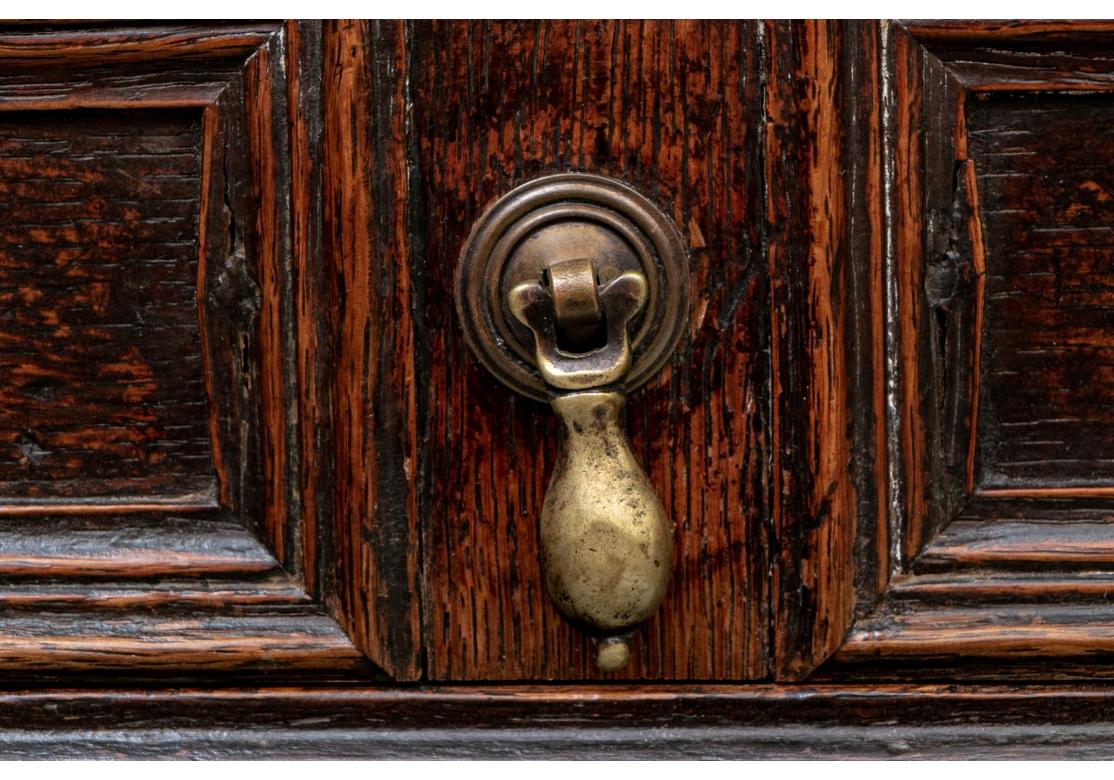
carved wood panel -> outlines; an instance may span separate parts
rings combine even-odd
[[[620,177],[666,209],[687,233],[695,294],[688,335],[666,372],[631,399],[627,424],[678,528],[677,574],[663,610],[641,633],[625,679],[693,680],[865,676],[1102,674],[1114,641],[1105,594],[1114,583],[1112,426],[1108,403],[1110,151],[1085,140],[1114,115],[1111,28],[1099,24],[651,23],[339,23],[184,26],[22,26],[0,36],[0,364],[0,651],[4,669],[212,671],[447,679],[581,679],[595,677],[588,640],[557,615],[542,592],[534,523],[555,451],[550,413],[497,387],[463,349],[449,296],[453,266],[473,220],[500,194],[534,175],[578,169]]]
[[[780,522],[783,579],[777,621],[779,676],[1105,676],[1114,642],[1109,605],[1114,517],[1107,353],[1114,338],[1109,310],[1110,204],[1114,160],[1098,129],[1114,109],[1114,61],[1107,53],[1114,31],[1109,26],[969,23],[834,27],[819,47],[809,45],[806,28],[785,29],[787,66],[810,81],[800,88],[832,95],[830,125],[785,100],[786,86],[772,88],[789,124],[814,128],[810,143],[833,150],[829,159],[797,150],[824,176],[850,170],[813,218],[802,249],[823,262],[786,270],[799,285],[820,286],[825,295],[789,313],[796,326],[833,338],[794,349],[795,368],[828,389],[825,397],[782,405],[785,414],[832,421],[816,445],[835,461],[811,460],[800,484],[824,491],[825,501]],[[781,453],[807,453],[808,438],[782,435]]]
[[[334,576],[323,539],[345,531],[329,504],[316,504],[322,463],[334,458],[331,422],[314,413],[336,381],[317,345],[331,338],[315,317],[329,293],[320,256],[321,37],[319,24],[265,24],[195,26],[23,25],[0,36],[0,372],[0,674],[18,671],[191,675],[376,676],[375,666],[406,679],[417,674],[417,648],[385,642],[337,592],[362,590],[371,574],[365,567]],[[373,544],[357,537],[357,553]]]

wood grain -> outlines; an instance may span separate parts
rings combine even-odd
[[[140,216],[117,220],[165,242],[181,227],[189,247],[146,286],[148,319],[115,338],[164,351],[155,378],[207,408],[196,417],[163,403],[188,429],[188,447],[210,453],[202,498],[175,506],[173,491],[50,496],[0,508],[0,754],[6,757],[478,757],[1110,757],[1114,730],[1111,678],[1114,511],[1106,471],[1107,148],[1095,137],[1109,122],[1114,69],[1110,23],[671,22],[307,23],[216,25],[30,24],[0,32],[0,186],[25,188],[0,206],[6,254],[25,252],[26,289],[87,298],[93,282],[127,289],[128,250],[79,226],[106,218],[83,188],[100,172],[119,195],[129,171],[145,182],[181,179],[183,211],[163,191],[133,204]],[[448,291],[457,254],[471,224],[495,197],[530,177],[570,169],[618,176],[660,203],[687,233],[695,294],[688,335],[668,370],[632,399],[627,425],[679,529],[676,579],[662,612],[639,634],[624,685],[552,684],[595,677],[588,641],[556,615],[540,586],[535,519],[554,454],[551,413],[498,387],[463,350]],[[115,276],[66,289],[34,245],[35,220],[113,254]],[[22,303],[0,264],[0,308],[17,318],[61,308],[52,298]],[[57,417],[97,426],[74,400],[8,414],[41,425]],[[120,465],[91,456],[68,467],[86,482]],[[93,363],[93,344],[71,328],[70,365]],[[814,684],[715,685],[707,681],[809,677]],[[384,686],[368,657],[399,681],[426,678],[426,686]],[[98,416],[149,413],[113,400]],[[683,685],[634,685],[637,677],[685,681]],[[51,330],[40,357],[68,338]],[[74,370],[71,385],[101,393]],[[532,679],[549,685],[483,685]]]
[[[415,343],[421,282],[413,280],[408,253],[412,234],[406,208],[408,176],[404,128],[408,118],[404,95],[405,51],[402,24],[346,22],[327,25],[323,40],[323,235],[329,287],[306,316],[327,318],[332,341],[324,346],[332,392],[330,427],[335,437],[335,459],[329,467],[336,481],[322,488],[333,493],[335,511],[317,549],[328,591],[326,602],[358,646],[399,679],[413,679],[420,674],[418,503],[419,440],[424,422],[425,372],[419,370],[421,347]]]
[[[300,568],[296,561],[300,516],[296,504],[300,470],[297,450],[296,425],[293,417],[296,400],[296,383],[294,358],[293,279],[289,217],[292,200],[302,197],[300,192],[291,190],[286,75],[282,38],[272,37],[251,56],[244,68],[245,133],[247,137],[247,174],[250,182],[251,224],[245,226],[253,257],[260,300],[260,315],[257,323],[258,391],[261,420],[259,445],[261,452],[263,533],[277,559],[294,568]]]
[[[588,639],[560,618],[545,594],[538,560],[537,519],[555,455],[556,427],[549,411],[502,388],[467,354],[452,307],[452,274],[471,225],[489,203],[518,183],[544,174],[577,169],[621,178],[661,204],[688,236],[693,296],[689,330],[669,368],[629,400],[627,420],[635,447],[677,528],[675,574],[666,603],[635,638],[633,661],[619,677],[676,679],[751,678],[765,675],[768,661],[765,477],[767,362],[763,354],[766,289],[761,252],[760,35],[750,23],[413,23],[406,76],[412,89],[410,198],[413,278],[424,280],[413,302],[421,396],[429,415],[417,418],[426,461],[423,546],[426,577],[426,641],[431,679],[571,679],[600,677]]]
[[[1040,566],[1046,570],[1054,570],[1069,566],[1078,569],[1088,566],[1109,569],[1114,562],[1111,556],[1114,545],[1114,508],[1108,500],[1061,499],[1056,500],[980,499],[972,501],[925,549],[914,565],[916,570],[938,568],[942,560],[955,565],[992,567],[996,569]]]
[[[0,548],[0,578],[36,577],[42,580],[91,579],[152,580],[170,576],[202,578],[237,574],[251,576],[277,569],[274,557],[260,542],[244,532],[242,525],[234,519],[161,513],[157,514],[79,516],[51,515],[3,519],[3,544]]]
[[[318,380],[296,370],[297,360],[327,360],[298,343],[296,281],[320,282],[322,272],[311,233],[320,230],[319,191],[305,172],[315,152],[320,73],[319,24],[187,27],[96,25],[86,30],[26,26],[1,38],[0,186],[12,191],[5,210],[1,295],[10,321],[0,351],[16,381],[5,384],[5,409],[24,435],[34,426],[63,433],[24,444],[18,484],[11,479],[0,534],[0,671],[49,684],[79,673],[86,679],[240,679],[375,676],[362,651],[321,605],[318,547],[303,556],[303,538],[318,534],[317,513],[302,527],[302,448],[322,452],[321,419],[299,424],[303,391]],[[29,489],[28,469],[38,469],[44,484],[77,487]],[[67,67],[46,69],[37,62],[49,50]],[[298,583],[307,567],[311,595]]]
[[[891,326],[890,359],[894,361],[887,390],[901,411],[891,423],[894,440],[890,457],[895,460],[891,488],[898,527],[889,564],[893,571],[905,567],[950,520],[966,496],[973,353],[970,347],[976,305],[967,215],[968,201],[954,126],[962,88],[942,63],[899,26],[891,31],[890,57],[883,66],[891,70],[889,94],[895,107],[887,128],[893,167],[893,184],[887,194],[893,244],[889,261],[894,288],[887,304]]]
[[[61,29],[37,30],[33,24],[21,29],[10,29],[0,32],[0,63],[24,65],[28,63],[64,63],[70,66],[89,64],[175,61],[199,59],[210,62],[230,59],[240,63],[268,41],[275,32],[274,24],[265,23],[254,25],[233,25],[203,29],[193,26],[148,25],[141,24],[105,29]]]
[[[242,615],[208,615],[151,617],[144,609],[132,614],[88,615],[53,614],[39,606],[33,615],[6,615],[0,642],[0,677],[40,672],[57,676],[79,672],[142,675],[158,670],[183,676],[273,670],[284,676],[310,670],[338,673],[363,667],[363,657],[331,618],[304,609],[283,614]]]
[[[980,488],[1057,487],[1110,485],[1114,471],[1114,428],[1108,411],[1114,317],[1110,308],[1112,281],[1108,273],[1114,205],[1113,152],[1090,136],[1089,129],[1109,123],[1114,101],[1106,94],[1063,96],[1028,93],[1023,95],[995,95],[969,102],[967,122],[981,199],[994,207],[982,210],[987,247],[987,324],[983,358],[986,363],[979,441]]]
[[[818,303],[806,295],[794,310],[793,296],[829,272],[823,262],[835,244],[829,234],[799,229],[811,265],[782,288],[790,325],[774,330],[774,343],[800,321],[808,334],[832,333],[819,361],[802,346],[774,367],[775,388],[813,366],[834,366],[839,384],[797,382],[802,399],[783,419],[810,421],[797,444],[800,453],[818,430],[822,452],[874,453],[874,461],[849,458],[846,474],[855,492],[856,508],[807,527],[803,508],[787,511],[780,522],[782,622],[775,627],[785,676],[811,671],[813,679],[1027,679],[1104,677],[1109,674],[1108,596],[1111,561],[1110,491],[1103,478],[1107,449],[1103,393],[1105,200],[1108,161],[1085,125],[1108,109],[1108,78],[1114,67],[1097,42],[1108,32],[1084,26],[1073,39],[1064,28],[1046,35],[1032,25],[993,30],[894,24],[881,26],[877,59],[855,39],[855,25],[835,26],[815,45],[810,24],[783,61],[796,77],[771,80],[789,95],[802,74],[815,74],[826,46],[837,50],[844,85],[879,83],[873,92],[848,91],[850,111],[824,153],[800,156],[825,176],[846,182],[845,204],[881,203],[883,218],[851,220],[847,240],[865,250],[849,255],[850,270]],[[818,87],[801,99],[769,103],[805,128],[802,144],[815,143],[824,126],[813,118],[837,100]],[[878,353],[879,317],[824,321],[820,315],[843,295],[860,311],[885,311],[884,348]],[[826,397],[876,411],[836,427]],[[853,554],[816,555],[826,541],[854,532]],[[851,620],[833,627],[827,606],[843,606],[852,587]],[[775,418],[781,457],[794,431]],[[807,187],[785,198],[790,205],[810,204]],[[855,361],[868,354],[885,381]],[[838,216],[840,199],[829,195],[821,205]],[[884,241],[881,267],[866,249]],[[803,394],[812,385],[833,388],[816,399]],[[793,40],[790,28],[771,33],[770,40]],[[881,155],[863,154],[879,139]],[[880,174],[881,198],[870,186]]]
[[[328,288],[327,271],[319,260],[322,240],[321,141],[323,117],[321,99],[322,25],[288,21],[284,26],[286,45],[284,65],[287,75],[287,105],[290,113],[289,122],[290,217],[291,289],[295,331],[294,372],[297,398],[298,472],[295,481],[299,489],[295,499],[301,521],[300,536],[286,540],[299,561],[307,593],[319,595],[319,581],[318,536],[330,525],[332,508],[330,481],[332,471],[331,426],[321,424],[329,419],[329,327],[332,320],[320,309]]]
[[[882,419],[878,404],[855,405],[853,387],[877,388],[882,329],[877,283],[882,247],[878,238],[878,112],[869,110],[878,86],[871,75],[877,55],[876,32],[868,27],[821,23],[767,24],[770,53],[766,126],[767,218],[770,228],[768,256],[771,285],[772,419],[774,519],[779,555],[775,573],[777,675],[789,678],[803,677],[841,643],[851,621],[855,582],[842,576],[839,563],[852,560],[857,517],[870,524],[878,510],[880,436],[854,452],[852,433],[878,430]],[[861,63],[866,76],[858,79],[842,67],[846,57]],[[848,352],[847,332],[854,327],[862,354]],[[862,253],[859,267],[845,261],[852,245]]]
[[[201,127],[198,115],[167,111],[83,112],[73,115],[62,112],[5,114],[0,122],[0,218],[5,226],[0,233],[0,370],[6,378],[0,388],[0,492],[7,500],[121,498],[203,503],[215,490],[196,303]]]
[[[1005,40],[1013,49],[1018,44],[1070,42],[1074,44],[1106,41],[1114,27],[1109,21],[1095,20],[1075,20],[1069,21],[1037,20],[907,20],[901,24],[919,40],[929,43],[938,41],[951,44],[960,43],[968,47],[979,44]]]
[[[1065,674],[1053,664],[1060,657],[1078,660],[1081,668],[1072,676],[1110,677],[1110,665],[1093,662],[1108,656],[1114,648],[1114,633],[1111,629],[1111,615],[1104,607],[1091,603],[1035,608],[1032,604],[1016,603],[979,608],[952,607],[936,610],[927,608],[908,611],[884,609],[857,624],[837,654],[836,660],[851,663],[868,658],[883,659],[891,664],[900,663],[903,657],[936,659],[936,666],[945,668],[959,657],[967,661],[981,657],[1007,662],[1014,656],[1029,662],[1038,655],[1044,665],[1038,670],[1028,669],[1031,676]],[[981,675],[982,679],[993,679],[1011,671],[1005,666],[993,671],[984,666],[979,670],[965,674],[957,668],[951,674],[957,676]]]

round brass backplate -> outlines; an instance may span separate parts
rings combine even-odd
[[[629,391],[643,384],[661,368],[675,347],[686,325],[688,310],[688,265],[683,241],[673,222],[646,198],[622,182],[590,174],[572,173],[541,177],[515,188],[492,205],[479,219],[463,249],[456,275],[455,298],[466,341],[482,363],[499,379],[514,390],[541,401],[550,396],[534,361],[534,335],[513,317],[507,305],[509,291],[523,281],[539,281],[545,269],[558,262],[586,258],[594,263],[601,284],[629,270],[641,271],[648,283],[648,303],[630,325],[633,360],[622,389]]]

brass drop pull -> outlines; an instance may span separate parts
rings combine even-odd
[[[512,288],[509,303],[512,313],[535,334],[537,365],[555,394],[550,404],[563,423],[563,442],[546,495],[540,520],[543,567],[549,593],[564,615],[607,633],[599,645],[597,664],[606,671],[624,667],[631,652],[623,633],[649,617],[665,596],[673,555],[673,527],[651,483],[633,455],[619,420],[626,399],[614,386],[630,368],[628,321],[645,305],[647,285],[641,273],[629,271],[599,285],[592,262],[576,258],[549,267],[550,285],[531,281]],[[592,348],[590,334],[603,330],[603,344]],[[582,315],[595,309],[595,319]]]
[[[541,559],[547,588],[558,609],[597,639],[597,665],[608,672],[622,668],[630,658],[630,633],[661,604],[670,580],[673,556],[673,524],[631,448],[621,422],[626,392],[647,380],[665,362],[683,331],[687,302],[687,280],[682,243],[672,223],[643,197],[618,182],[584,174],[565,174],[529,182],[497,202],[476,226],[462,255],[456,286],[457,304],[467,341],[484,364],[512,388],[549,403],[562,422],[562,440],[540,516]]]

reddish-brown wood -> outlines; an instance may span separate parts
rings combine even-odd
[[[492,200],[531,177],[576,169],[620,178],[661,204],[688,236],[694,294],[688,332],[668,369],[631,397],[626,418],[635,446],[677,527],[673,584],[660,611],[636,634],[632,664],[615,678],[738,679],[762,677],[767,669],[766,385],[768,367],[763,351],[766,292],[762,238],[760,31],[753,23],[523,23],[416,23],[410,27],[407,79],[411,86],[409,231],[413,261],[414,311],[423,416],[418,418],[426,462],[423,480],[426,646],[432,679],[570,679],[598,677],[588,639],[562,619],[545,595],[538,562],[537,521],[554,457],[557,431],[550,411],[503,388],[466,352],[452,305],[452,271],[472,224]]]
[[[290,755],[666,755],[1038,755],[1073,747],[1086,756],[1110,755],[1114,703],[1098,682],[1114,677],[1114,493],[1109,383],[1111,155],[1114,26],[1096,22],[370,22],[209,24],[29,23],[0,31],[0,263],[0,755],[255,755],[278,748]],[[601,689],[588,638],[556,613],[541,586],[536,520],[556,450],[552,413],[501,388],[465,350],[449,294],[457,255],[475,219],[501,194],[527,179],[564,170],[614,175],[660,204],[687,236],[694,299],[684,340],[665,372],[631,397],[626,425],[677,527],[675,577],[665,605],[636,636],[632,664]]]
[[[405,67],[404,26],[396,23],[340,22],[326,26],[323,48],[323,247],[330,287],[305,308],[305,316],[330,321],[332,341],[323,356],[335,393],[329,423],[335,446],[334,480],[322,488],[332,492],[335,511],[318,554],[329,579],[328,604],[360,647],[401,680],[420,676],[419,500],[419,437],[424,423],[421,404],[427,402],[418,369],[422,347],[416,345],[409,255],[411,239],[407,219],[408,177],[404,129],[408,114],[403,92]]]
[[[202,670],[208,674],[243,671],[259,674],[271,671],[286,676],[309,670],[336,675],[363,667],[363,658],[332,619],[308,611],[304,602],[284,616],[264,613],[257,615],[209,615],[202,613],[192,618],[151,616],[144,608],[133,614],[71,616],[43,613],[43,603],[37,602],[34,613],[6,619],[0,642],[0,676],[18,676],[33,672],[55,674],[91,671],[101,673],[150,674],[158,669],[180,674],[188,670]]]
[[[215,492],[196,312],[197,258],[192,241],[197,232],[201,123],[195,113],[138,111],[130,113],[81,111],[75,116],[60,112],[0,114],[0,188],[5,196],[0,247],[0,305],[5,336],[0,366],[0,490],[9,505],[37,504],[41,499],[64,499],[77,503],[147,500],[176,504],[214,504]],[[84,129],[79,138],[72,133],[75,121]]]
[[[93,28],[72,30],[12,29],[0,32],[0,61],[7,65],[25,66],[29,63],[54,66],[63,63],[69,66],[102,65],[106,62],[122,64],[196,60],[210,63],[223,60],[239,63],[270,40],[276,30],[272,24],[230,26],[224,29],[215,26],[202,30],[195,26],[172,27],[137,24],[102,30]]]
[[[878,109],[873,107],[877,86],[871,69],[877,58],[877,35],[872,27],[821,23],[767,24],[771,56],[767,95],[766,157],[771,319],[774,528],[780,545],[774,580],[776,607],[775,651],[778,676],[801,677],[841,644],[851,620],[856,583],[831,562],[849,562],[854,555],[856,524],[875,524],[875,500],[882,475],[874,458],[882,437],[876,436],[856,452],[853,431],[876,431],[882,419],[880,403],[855,407],[850,388],[855,381],[877,389],[876,362],[881,355],[880,306],[871,304],[869,285],[879,278],[882,246],[878,237],[856,242],[854,232],[876,229],[879,224]],[[853,77],[841,67],[848,57],[863,64],[863,71]],[[862,470],[862,488],[852,483],[856,461]],[[846,339],[850,331],[862,339],[856,343]],[[853,252],[861,266],[847,262]]]
[[[195,315],[197,260],[187,239],[197,231],[198,148],[202,125],[193,116],[143,111],[124,118],[107,112],[67,115],[4,114],[0,134],[2,190],[5,196],[0,302],[6,336],[0,368],[6,378],[0,391],[0,488],[10,508],[33,508],[41,499],[66,498],[77,504],[124,498],[212,506],[214,488]],[[71,132],[76,120],[84,130],[78,139]]]
[[[290,161],[286,123],[281,115],[286,113],[285,69],[277,36],[273,36],[250,57],[244,71],[244,98],[247,109],[245,128],[251,185],[250,196],[257,205],[252,214],[253,224],[241,227],[257,239],[253,268],[258,288],[260,312],[256,335],[259,365],[258,398],[262,420],[260,434],[263,526],[265,539],[279,561],[290,564],[297,519],[290,504],[298,483],[292,441],[295,425],[289,414],[294,405],[294,367],[290,346],[293,323],[292,298],[292,269],[290,261],[289,203],[301,193],[279,191],[279,186],[288,186]]]
[[[301,515],[301,537],[290,540],[291,547],[299,552],[306,592],[319,595],[317,534],[331,523],[332,502],[329,488],[332,465],[329,428],[319,422],[328,419],[330,405],[327,364],[328,353],[323,351],[328,342],[331,320],[319,304],[326,299],[327,271],[318,260],[322,242],[321,227],[321,26],[288,21],[284,26],[287,42],[285,61],[289,113],[290,221],[296,339],[295,351],[298,411],[299,492],[294,496]]]
[[[316,574],[323,560],[302,555],[304,537],[318,538],[327,506],[302,527],[302,489],[315,496],[301,472],[301,448],[321,454],[330,422],[297,415],[311,409],[325,357],[296,342],[313,328],[295,326],[296,278],[320,293],[324,269],[317,265],[315,182],[304,174],[317,147],[296,107],[312,109],[320,74],[319,26],[291,24],[194,29],[151,26],[56,31],[24,26],[0,39],[0,186],[8,195],[0,254],[0,295],[8,318],[0,353],[5,375],[0,464],[0,579],[0,670],[38,670],[44,676],[102,670],[142,675],[158,669],[181,675],[250,674],[367,674],[379,648],[352,639],[323,610],[337,587],[359,590],[361,583],[308,577],[312,598],[297,584],[308,565]],[[326,300],[301,300],[302,313]],[[49,67],[40,63],[46,51],[56,54]]]

